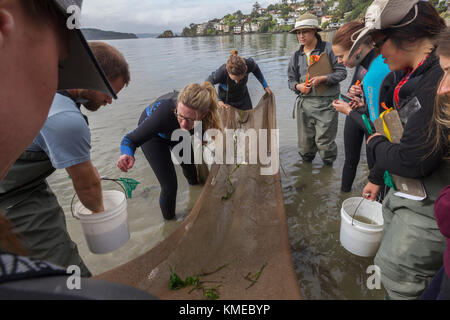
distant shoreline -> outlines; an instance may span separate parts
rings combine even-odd
[[[273,32],[257,32],[235,33],[220,34],[210,35],[197,35],[189,36],[175,35],[172,37],[162,37],[158,39],[178,38],[189,38],[206,37],[210,37],[231,36],[248,35],[269,34],[281,34],[285,33],[287,34],[290,32],[286,31],[277,31]],[[327,33],[336,31],[338,29],[328,29],[326,30],[320,32],[322,33]]]

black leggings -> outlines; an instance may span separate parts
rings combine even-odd
[[[167,220],[175,219],[176,198],[178,186],[176,172],[171,156],[171,150],[178,142],[165,139],[161,137],[157,136],[153,137],[141,146],[143,152],[155,174],[161,186],[161,190],[159,202],[163,217]],[[190,185],[194,185],[198,184],[197,173],[194,161],[194,155],[191,145],[191,159],[190,164],[181,163],[183,173]],[[147,116],[144,110],[139,120],[139,124],[143,122]],[[178,156],[183,156],[182,150]]]
[[[154,137],[141,146],[145,156],[154,172],[161,186],[161,190],[159,202],[164,219],[169,220],[175,218],[176,199],[178,183],[175,168],[171,158],[171,154],[170,150],[178,143],[158,137]],[[192,160],[191,158],[191,164],[181,164],[184,175],[190,185],[194,185],[198,184],[196,168],[193,159],[193,153],[191,149]]]
[[[357,168],[359,163],[362,144],[363,142],[367,146],[365,143],[368,137],[366,131],[361,128],[361,126],[350,117],[347,116],[345,121],[344,134],[345,160],[342,175],[341,191],[346,192],[350,192],[356,175]],[[366,152],[367,156],[367,160],[369,168],[373,168],[373,160],[370,153]],[[363,138],[366,136],[366,139]]]

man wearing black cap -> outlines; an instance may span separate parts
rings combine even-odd
[[[1,0],[0,5],[0,125],[0,180],[4,177],[8,169],[14,162],[20,154],[31,142],[43,124],[46,118],[55,93],[57,89],[90,89],[103,92],[116,99],[115,93],[97,62],[79,29],[67,29],[67,21],[72,15],[66,11],[71,5],[81,8],[82,0],[56,0],[52,1],[30,0]]]
[[[104,212],[101,181],[96,169],[92,163],[90,154],[91,144],[91,136],[86,117],[79,111],[82,103],[89,111],[96,111],[102,106],[112,103],[112,99],[104,93],[85,89],[70,89],[56,94],[46,122],[32,143],[13,165],[4,179],[0,183],[0,210],[4,211],[14,227],[14,232],[21,235],[23,243],[31,256],[65,267],[78,264],[84,277],[91,275],[78,253],[77,245],[71,240],[67,230],[64,212],[45,179],[57,169],[66,169],[71,178],[77,195],[83,205],[94,213]],[[127,62],[121,53],[113,47],[103,42],[93,42],[89,44],[117,95],[130,80],[130,75]]]
[[[74,6],[81,8],[82,0],[0,0],[0,163],[0,181],[5,176],[9,168],[38,133],[45,120],[57,89],[89,89],[102,92],[116,99],[114,92],[79,29],[68,29],[68,19],[73,17],[68,7]],[[91,298],[112,299],[149,299],[148,295],[140,291],[123,286],[89,279],[83,281],[81,290],[70,290],[67,286],[67,273],[65,269],[46,262],[26,257],[26,252],[17,238],[11,232],[11,226],[0,210],[0,299],[87,299]]]

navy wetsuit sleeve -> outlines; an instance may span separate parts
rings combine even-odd
[[[168,119],[171,115],[172,109],[169,107],[173,100],[165,100],[162,102],[157,102],[147,108],[150,114],[136,129],[126,135],[122,140],[120,149],[122,154],[126,154],[134,157],[135,150],[146,142],[160,133],[165,132],[164,125],[168,123]]]
[[[247,59],[246,59],[248,70],[248,72],[252,72],[261,84],[262,85],[264,89],[269,86],[268,85],[267,82],[262,73],[257,63],[251,58]]]
[[[206,81],[211,83],[213,85],[219,84],[220,85],[226,85],[227,79],[227,73],[225,64],[223,65],[215,71],[211,73],[211,74],[207,79]],[[218,100],[221,101],[221,99],[218,95]]]
[[[226,69],[225,65],[223,65],[215,71],[211,73],[211,75],[207,78],[206,82],[207,81],[214,85],[221,83],[226,83],[226,75],[227,77]]]

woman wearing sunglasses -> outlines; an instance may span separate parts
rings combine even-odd
[[[116,166],[125,173],[134,166],[135,160],[134,155],[136,148],[141,147],[161,186],[160,205],[164,219],[170,220],[175,218],[177,187],[177,178],[175,168],[171,158],[171,149],[182,141],[171,141],[172,133],[176,130],[181,129],[193,132],[195,121],[201,121],[203,131],[213,128],[221,129],[220,119],[217,110],[217,97],[214,87],[208,82],[201,84],[189,84],[180,92],[169,93],[159,98],[142,112],[137,128],[125,136],[121,144],[121,155]],[[193,158],[193,153],[191,149],[191,159],[186,163],[180,161],[183,173],[190,185],[198,184],[197,173]]]
[[[381,271],[381,280],[387,292],[386,299],[417,299],[442,264],[442,257],[445,247],[445,241],[436,224],[433,210],[435,201],[440,191],[450,182],[450,169],[443,159],[444,149],[440,147],[433,150],[434,130],[435,123],[433,113],[438,85],[443,75],[434,41],[446,25],[434,7],[428,2],[413,0],[377,0],[371,5],[366,13],[366,29],[361,32],[355,44],[356,47],[368,33],[379,48],[384,61],[394,73],[391,90],[381,92],[381,101],[399,111],[404,125],[400,143],[392,143],[385,137],[377,133],[368,138],[368,151],[375,160],[374,166],[371,170],[368,183],[363,190],[363,197],[374,200],[382,185],[386,171],[401,177],[420,180],[427,195],[423,200],[415,200],[402,196],[391,189],[383,201],[384,232],[380,246],[374,261]]]

